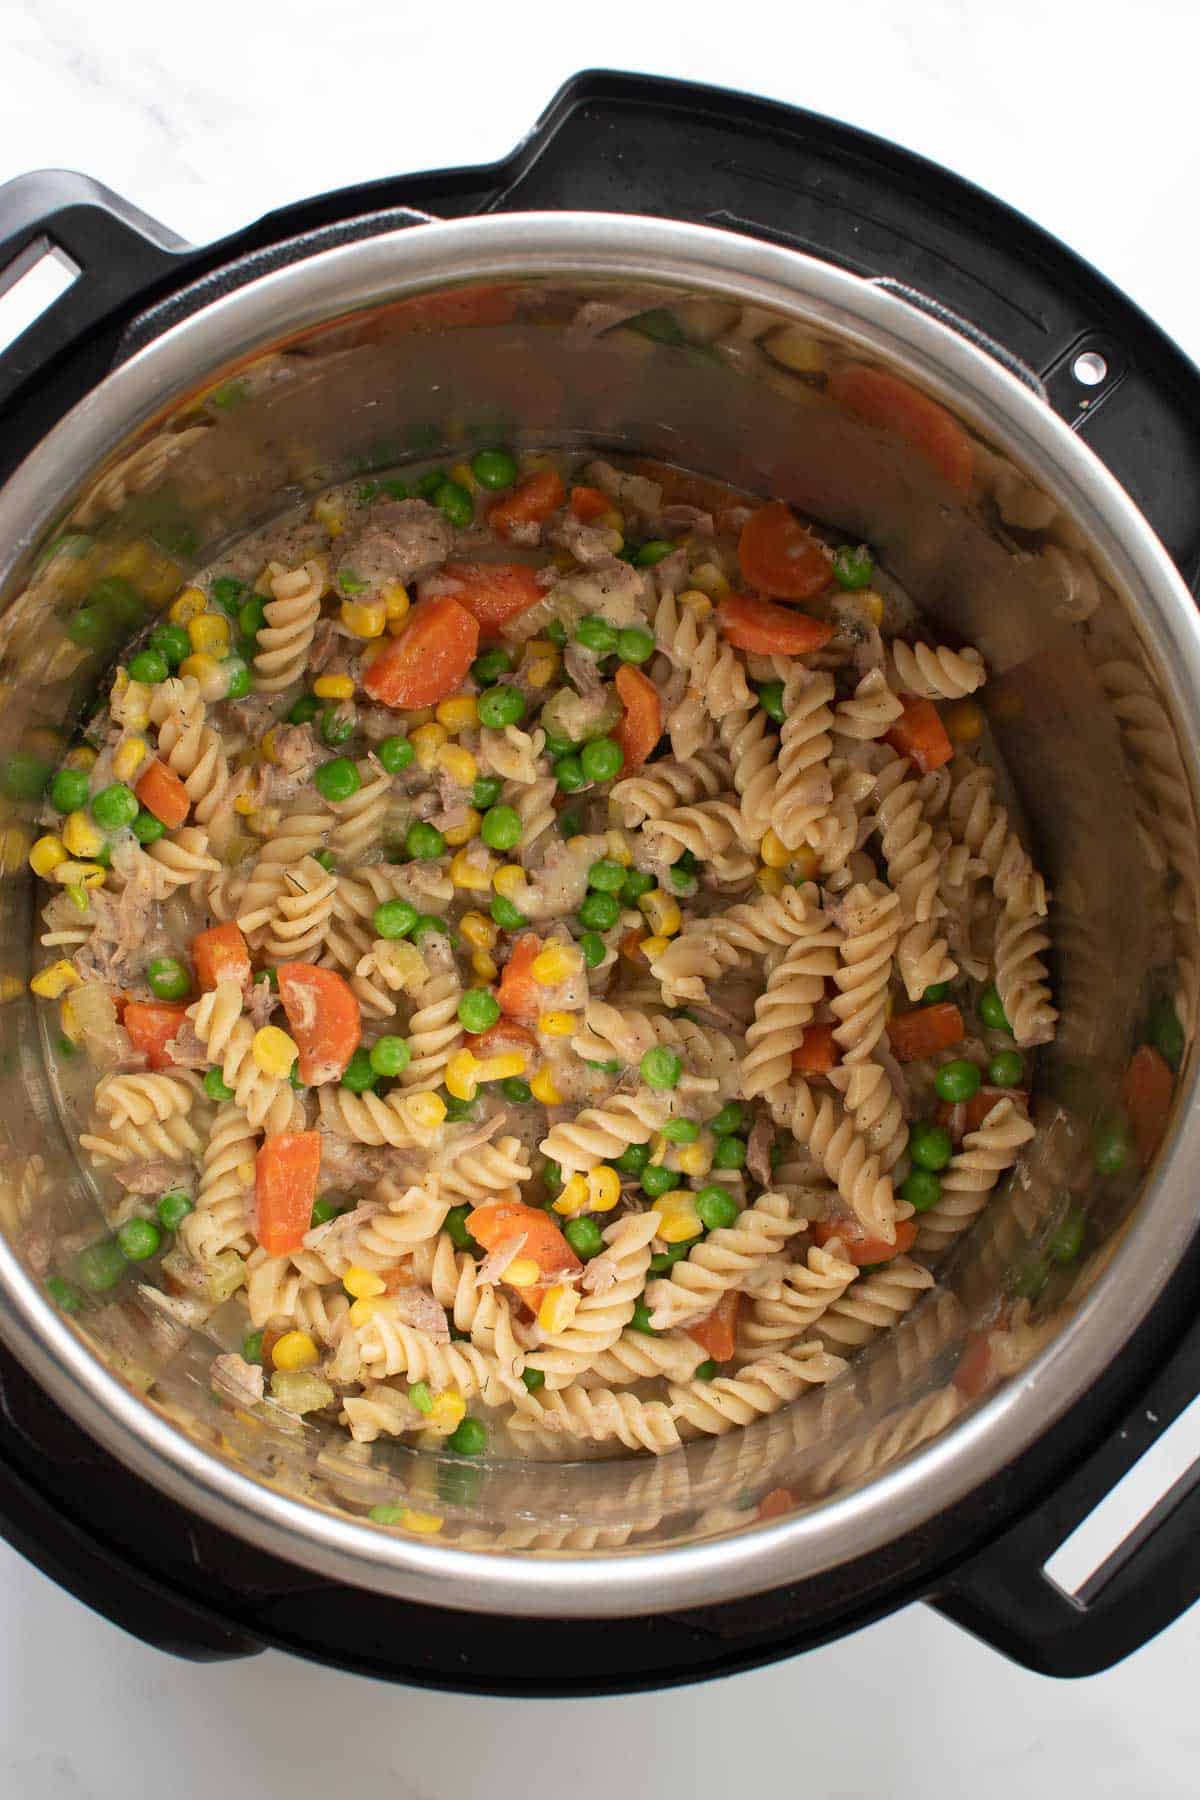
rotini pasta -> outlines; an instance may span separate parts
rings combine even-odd
[[[264,606],[266,622],[258,634],[259,649],[254,659],[254,682],[260,692],[277,693],[295,685],[304,673],[312,644],[327,578],[323,564],[312,558],[299,568],[290,571],[274,566],[271,575],[272,598]]]

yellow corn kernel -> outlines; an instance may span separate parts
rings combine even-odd
[[[63,760],[66,768],[90,771],[97,761],[97,752],[89,745],[81,744],[71,749]]]
[[[517,899],[526,885],[527,878],[524,869],[518,864],[507,864],[497,869],[493,878],[493,885],[497,894],[509,899]]]
[[[586,1179],[587,1183],[590,1210],[600,1212],[612,1210],[616,1205],[620,1196],[620,1179],[616,1170],[605,1164],[588,1172]]]
[[[68,860],[68,853],[60,838],[53,835],[44,835],[35,841],[29,852],[29,864],[34,873],[43,878],[48,877],[59,866]]]
[[[421,1090],[408,1096],[406,1103],[406,1110],[419,1128],[431,1130],[441,1125],[446,1118],[446,1105],[439,1095],[429,1090]]]
[[[405,1507],[401,1510],[400,1523],[403,1528],[420,1535],[435,1535],[442,1530],[444,1523],[443,1517],[437,1514],[424,1512]]]
[[[468,462],[461,462],[449,468],[450,478],[473,494],[480,492],[479,484]]]
[[[985,721],[981,707],[974,700],[963,699],[948,708],[943,716],[946,729],[951,739],[958,743],[974,742],[982,735]]]
[[[548,1065],[543,1065],[531,1080],[530,1085],[533,1097],[543,1104],[549,1106],[561,1104],[563,1096],[555,1083]]]
[[[609,830],[606,835],[606,851],[607,857],[622,867],[631,867],[633,856],[625,831],[615,828]]]
[[[713,1146],[702,1137],[692,1143],[679,1147],[676,1160],[680,1172],[695,1177],[703,1176],[709,1173],[713,1160]]]
[[[765,894],[774,895],[780,894],[787,885],[783,871],[763,864],[757,870],[755,879],[759,890]]]
[[[877,626],[881,624],[884,614],[884,602],[882,597],[876,590],[868,589],[858,593],[857,599],[863,607],[872,623]]]
[[[704,1228],[696,1209],[694,1195],[687,1189],[673,1189],[656,1199],[652,1210],[658,1215],[660,1223],[658,1235],[668,1244],[684,1242],[701,1235]]]
[[[805,844],[789,856],[789,866],[791,874],[799,881],[807,881],[815,878],[818,870],[819,860],[817,852]]]
[[[470,787],[477,778],[478,768],[476,760],[472,753],[459,745],[448,743],[441,745],[437,753],[437,764],[463,787]],[[442,723],[448,731],[456,728],[442,719]]]
[[[350,700],[354,697],[355,685],[351,675],[342,673],[319,676],[313,683],[313,693],[320,698],[342,701]]]
[[[269,1025],[260,1028],[254,1035],[251,1046],[252,1057],[255,1064],[264,1074],[280,1079],[287,1078],[298,1055],[298,1047],[293,1039],[279,1027]]]
[[[386,646],[382,640],[376,640],[365,644],[360,654],[360,661],[361,667],[364,671],[372,666],[375,661],[385,652]],[[389,630],[394,629],[389,625]]]
[[[382,637],[387,624],[386,606],[383,602],[368,603],[346,600],[340,604],[340,620],[354,636],[367,640]]]
[[[559,660],[556,650],[552,654],[526,658],[522,664],[522,675],[530,688],[536,690],[544,689],[554,680],[559,668]]]
[[[466,694],[457,694],[449,697],[438,704],[435,715],[438,722],[450,733],[456,733],[475,726],[478,722],[478,710],[475,696]]]
[[[526,1058],[523,1052],[513,1051],[482,1060],[477,1071],[479,1080],[489,1082],[503,1080],[523,1075],[526,1067]]]
[[[679,605],[686,607],[698,621],[705,619],[713,610],[713,602],[709,595],[697,589],[690,589],[681,594],[679,598]]]
[[[449,866],[450,879],[456,888],[465,890],[486,891],[492,887],[492,872],[495,867],[495,859],[489,857],[486,863],[480,864],[470,859],[466,850],[462,848],[453,858]]]
[[[574,1015],[561,1009],[542,1013],[537,1020],[537,1030],[545,1036],[562,1037],[573,1035],[577,1027],[577,1021]]]
[[[106,560],[106,573],[123,576],[126,580],[133,580],[141,574],[146,564],[149,552],[149,546],[144,539],[134,539],[117,548]]]
[[[306,1330],[293,1330],[283,1334],[275,1343],[271,1352],[272,1362],[276,1369],[292,1372],[309,1368],[319,1361],[319,1351],[311,1335]]]
[[[388,618],[386,627],[387,633],[394,637],[400,637],[407,627],[408,621],[406,614]],[[363,653],[363,667],[368,667],[383,650],[384,646],[379,640],[368,645]]]
[[[68,815],[61,829],[62,843],[73,857],[96,858],[105,847],[106,837],[86,812],[79,810]]]
[[[670,939],[660,934],[642,939],[639,946],[641,952],[648,961],[662,955],[669,946]]]
[[[201,589],[190,585],[184,589],[167,610],[170,622],[187,627],[192,620],[207,610],[207,597]]]
[[[107,872],[103,865],[97,862],[68,859],[55,865],[52,871],[52,878],[66,889],[77,888],[95,889],[104,886]]]
[[[659,887],[639,897],[638,905],[656,937],[670,937],[679,931],[682,924],[681,910],[675,899]]]
[[[731,590],[729,581],[717,563],[707,562],[693,570],[691,578],[694,584],[694,589],[689,591],[699,591],[713,600],[718,600],[728,595]]]
[[[249,795],[241,794],[235,798],[233,804],[235,812],[244,817],[248,817],[255,809],[253,801]]]
[[[552,1210],[564,1217],[572,1216],[587,1208],[589,1201],[588,1179],[578,1172],[572,1174],[564,1184],[558,1196],[553,1203]]]
[[[0,873],[16,870],[25,862],[31,848],[31,840],[29,834],[21,826],[10,825],[0,830]]]
[[[448,1092],[456,1099],[463,1101],[472,1101],[476,1095],[481,1063],[469,1049],[463,1048],[453,1054],[446,1064],[443,1079]]]
[[[579,1306],[580,1296],[575,1287],[562,1283],[556,1283],[547,1290],[537,1314],[537,1322],[542,1330],[549,1333],[562,1332],[571,1323]]]
[[[654,1134],[650,1142],[650,1161],[658,1166],[663,1163],[671,1147],[670,1141],[660,1132]]]
[[[206,612],[190,620],[187,629],[193,651],[222,655],[228,654],[231,640],[229,619],[223,615]]]
[[[260,744],[261,759],[274,765],[277,761],[277,740],[278,726],[274,726],[264,734]],[[252,752],[249,760],[254,761]]]
[[[258,838],[267,838],[277,830],[282,820],[282,808],[278,806],[267,806],[252,811],[247,817],[247,828]]]
[[[441,724],[430,722],[410,731],[408,741],[412,746],[418,766],[426,772],[432,771],[436,765],[438,752],[447,739],[447,732]]]
[[[459,1391],[451,1389],[434,1396],[431,1412],[427,1416],[427,1428],[441,1436],[450,1436],[466,1414],[466,1401]]]
[[[498,938],[498,929],[494,923],[483,914],[474,909],[463,914],[458,922],[459,934],[473,947],[480,950],[488,950],[494,947]]]
[[[549,987],[555,986],[565,981],[579,969],[581,959],[579,952],[566,945],[556,941],[538,953],[530,966],[530,973],[538,984]]]
[[[595,522],[604,528],[620,532],[624,532],[625,520],[624,515],[615,508],[611,508],[598,516]]]
[[[255,1180],[256,1165],[253,1157],[249,1157],[238,1164],[236,1171],[239,1181],[244,1185],[248,1187],[253,1185]]]
[[[327,533],[332,540],[345,532],[346,512],[344,503],[340,499],[327,495],[322,495],[314,502],[310,515]]]
[[[82,1034],[76,1009],[68,995],[61,1000],[59,1016],[60,1025],[64,1035],[74,1044],[81,1042]]]
[[[761,841],[760,852],[763,861],[769,868],[784,869],[791,860],[793,853],[786,848],[773,829],[768,829]]]
[[[178,565],[168,558],[154,557],[141,577],[140,585],[143,595],[159,608],[172,596],[178,584],[180,571]],[[195,496],[189,493],[189,498],[194,500]]]
[[[194,652],[180,663],[178,673],[181,678],[193,677],[199,684],[201,696],[207,703],[214,703],[224,697],[228,686],[228,672],[212,654],[205,652]]]
[[[79,984],[81,979],[71,963],[63,958],[35,975],[30,982],[30,990],[41,998],[59,999],[71,988]]]
[[[446,827],[443,832],[444,841],[447,845],[457,848],[470,842],[479,835],[483,817],[475,808],[468,808],[465,819],[458,825]]]
[[[471,966],[474,973],[482,980],[486,982],[494,981],[498,974],[498,966],[491,954],[486,951],[474,951],[471,957]]]
[[[503,1277],[504,1281],[510,1285],[520,1288],[533,1285],[538,1281],[540,1274],[539,1264],[533,1258],[519,1257],[508,1265]]]
[[[365,1296],[355,1300],[349,1309],[347,1316],[351,1324],[357,1329],[362,1327],[369,1323],[378,1310],[379,1300],[374,1296]]]
[[[20,978],[10,973],[0,973],[0,1003],[8,1003],[20,997],[24,992],[24,984]]]
[[[113,758],[113,771],[116,778],[123,782],[132,778],[149,753],[149,746],[142,737],[133,736],[126,739],[118,748]]]
[[[385,584],[381,591],[387,619],[390,628],[400,625],[406,618],[410,608],[410,598],[403,584],[396,582],[390,582]]]
[[[376,1272],[357,1266],[350,1266],[343,1275],[343,1286],[348,1294],[355,1299],[374,1297],[384,1293],[386,1289],[386,1283]]]

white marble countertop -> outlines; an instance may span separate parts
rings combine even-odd
[[[722,83],[838,115],[954,167],[1069,240],[1200,356],[1193,216],[1200,169],[1194,86],[1200,17],[1193,0],[1145,0],[1136,13],[1100,0],[1001,0],[984,12],[959,0],[843,0],[822,10],[746,0],[737,8],[657,9],[620,0],[587,11],[530,0],[518,9],[463,0],[453,9],[369,0],[339,10],[313,0],[210,0],[196,9],[138,0],[10,0],[0,13],[5,102],[0,112],[0,179],[44,165],[86,170],[192,240],[215,237],[288,200],[392,172],[490,160],[513,146],[564,78],[583,66],[624,67]],[[1190,1679],[1200,1644],[1200,1613],[1185,1619],[1116,1671],[1087,1683],[1057,1684],[1024,1674],[919,1606],[810,1657],[709,1687],[616,1701],[500,1703],[393,1689],[270,1654],[248,1664],[195,1668],[152,1653],[95,1618],[0,1545],[0,1793],[24,1800],[104,1800],[124,1793],[312,1798],[345,1788],[359,1800],[512,1800],[569,1774],[572,1799],[653,1792],[663,1800],[798,1789],[816,1800],[1005,1800],[1013,1789],[1102,1800],[1134,1794],[1168,1800],[1196,1793],[1200,1727]]]

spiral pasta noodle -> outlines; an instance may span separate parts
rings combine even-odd
[[[879,1157],[871,1152],[856,1124],[829,1093],[817,1098],[808,1082],[797,1078],[775,1115],[785,1119],[798,1143],[810,1149],[867,1235],[895,1242],[896,1208],[892,1180],[880,1167]]]
[[[753,1359],[767,1350],[782,1348],[809,1332],[858,1277],[857,1267],[838,1254],[839,1244],[834,1239],[828,1247],[811,1246],[804,1262],[797,1262],[788,1269],[777,1296],[759,1296],[752,1299],[749,1315],[740,1328],[740,1339],[747,1355]]]
[[[873,1273],[857,1281],[824,1312],[815,1326],[816,1333],[827,1347],[838,1354],[846,1355],[861,1347],[880,1332],[894,1326],[935,1283],[930,1272],[907,1256],[897,1256]]]
[[[751,697],[740,661],[731,647],[722,640],[713,626],[701,623],[695,606],[667,592],[660,598],[654,617],[654,635],[658,647],[675,667],[686,675],[690,690],[713,720],[719,722],[726,714],[749,706]],[[676,755],[684,756],[677,746]]]
[[[525,1369],[524,1347],[518,1337],[509,1302],[494,1286],[478,1282],[477,1265],[470,1255],[456,1252],[450,1238],[443,1233],[416,1248],[411,1265],[414,1278],[428,1287],[437,1301],[445,1308],[455,1331],[468,1337],[478,1348],[495,1356],[502,1379],[517,1381]]]
[[[345,1325],[350,1303],[340,1288],[320,1285],[305,1277],[287,1257],[272,1258],[259,1248],[247,1258],[245,1285],[248,1311],[252,1325],[260,1329],[274,1324],[307,1331],[322,1345],[335,1346]]]
[[[427,952],[426,960],[431,972],[428,981],[419,989],[417,1005],[409,1020],[408,1037],[411,1060],[400,1076],[401,1086],[407,1089],[428,1088],[438,1085],[450,1057],[462,1042],[463,1029],[458,1017],[458,1006],[463,986],[454,967],[440,968]]]
[[[603,1106],[585,1107],[573,1120],[556,1123],[539,1145],[543,1154],[559,1164],[565,1171],[586,1170],[618,1155],[630,1145],[645,1143],[664,1123],[670,1111],[669,1101],[646,1088],[632,1094],[615,1096]]]
[[[182,779],[196,824],[209,828],[215,843],[222,844],[228,834],[234,791],[222,735],[207,723],[205,705],[194,677],[172,678],[153,687],[147,709],[151,723],[157,726],[157,749],[160,760]]]
[[[486,1405],[498,1405],[514,1396],[503,1375],[497,1357],[468,1342],[441,1343],[405,1322],[400,1313],[401,1302],[382,1299],[373,1308],[368,1319],[360,1326],[348,1326],[342,1332],[329,1369],[335,1380],[384,1380],[403,1374],[412,1382],[426,1382],[435,1393],[453,1389],[467,1399],[477,1394]]]
[[[677,847],[667,853],[673,861],[686,850],[699,860],[711,861],[721,856],[739,839],[742,828],[741,809],[728,800],[717,798],[680,808],[645,823],[643,831],[650,840],[661,838]]]
[[[923,643],[909,644],[898,638],[891,647],[898,685],[905,692],[936,700],[956,700],[972,694],[984,683],[986,672],[982,656],[970,646],[959,652],[944,646],[932,647]]]
[[[332,913],[338,879],[309,856],[284,874],[283,885],[264,930],[263,947],[276,963],[291,960],[315,961],[322,947]]]
[[[994,776],[988,768],[970,767],[956,783],[949,801],[949,823],[956,840],[983,863],[998,899],[1014,914],[1044,916],[1047,909],[1045,885],[1015,833],[1009,829],[1007,810],[994,803]]]
[[[1046,969],[1040,955],[1049,945],[1049,935],[1037,918],[1009,913],[997,921],[995,943],[995,974],[997,990],[1017,1043],[1025,1048],[1052,1041],[1058,1012],[1050,1003],[1050,992],[1045,980]]]
[[[721,752],[708,749],[700,751],[686,762],[665,758],[614,784],[609,798],[612,810],[620,825],[633,828],[704,800],[714,798],[729,786],[731,777],[730,763]]]
[[[635,1304],[645,1286],[651,1253],[650,1246],[659,1226],[656,1214],[629,1214],[608,1227],[603,1234],[606,1253],[613,1266],[613,1282],[601,1292],[584,1292],[569,1324],[563,1330],[544,1333],[543,1346],[528,1356],[528,1366],[542,1371],[551,1390],[571,1383],[601,1354],[614,1346],[633,1316]]]
[[[859,682],[852,697],[840,702],[834,710],[834,731],[845,737],[866,741],[882,738],[904,711],[902,703],[892,691],[882,670],[876,669],[868,672]]]
[[[515,1436],[530,1430],[600,1443],[614,1438],[629,1449],[644,1449],[659,1455],[679,1446],[679,1432],[666,1402],[640,1399],[632,1393],[601,1389],[584,1389],[576,1384],[560,1390],[535,1392],[522,1399],[515,1395],[517,1410],[509,1425]]]
[[[283,1082],[265,1074],[254,1062],[252,1048],[255,1032],[251,1021],[242,1015],[242,991],[239,982],[225,979],[186,1010],[197,1035],[205,1044],[212,1061],[220,1067],[224,1083],[232,1089],[234,1099],[252,1126],[261,1126],[273,1106],[287,1090]]]
[[[688,923],[668,947],[651,958],[650,966],[669,1006],[707,999],[707,983],[771,949],[789,944],[805,930],[811,906],[800,889],[788,888],[778,895],[765,895],[759,900],[736,905],[720,915]]]
[[[868,1059],[835,1068],[829,1072],[829,1082],[841,1096],[848,1112],[872,1153],[877,1155],[883,1172],[890,1172],[907,1148],[909,1132],[902,1104],[894,1089],[888,1072],[877,1062]]]
[[[453,1206],[468,1202],[477,1204],[510,1187],[519,1186],[530,1178],[530,1164],[518,1138],[506,1134],[492,1144],[484,1144],[441,1160],[438,1172],[442,1192]]]
[[[312,558],[299,568],[290,571],[275,567],[271,576],[272,599],[264,603],[265,624],[258,632],[258,651],[254,658],[254,682],[256,690],[263,693],[276,693],[293,686],[301,679],[307,664],[326,584],[324,565]]]
[[[788,1200],[779,1193],[767,1192],[742,1213],[734,1225],[716,1229],[690,1247],[687,1257],[673,1265],[669,1277],[651,1282],[646,1290],[652,1328],[657,1330],[672,1329],[701,1317],[731,1288],[740,1287],[755,1265],[778,1253],[787,1240],[803,1227],[792,1215]]]
[[[692,1020],[619,1007],[599,998],[588,1002],[584,1016],[585,1030],[573,1039],[572,1048],[579,1057],[600,1062],[615,1056],[630,1065],[639,1063],[646,1051],[658,1045],[677,1050],[691,1074],[717,1082],[717,1093],[726,1099],[733,1096],[739,1081],[739,1042],[727,1033],[700,1025]]]
[[[875,1048],[885,1028],[890,977],[901,926],[900,902],[896,894],[880,882],[856,886],[845,894],[841,909],[845,925],[841,946],[841,963],[833,976],[839,991],[830,1005],[839,1022],[833,1035],[843,1049],[844,1061],[851,1063],[866,1059]]]
[[[368,761],[359,766],[360,785],[354,794],[345,800],[328,802],[335,819],[329,839],[329,850],[337,861],[357,866],[369,850],[380,842],[391,789],[391,778],[383,768]]]
[[[430,1129],[422,1124],[412,1105],[414,1096],[396,1089],[384,1098],[370,1091],[355,1095],[345,1088],[323,1085],[318,1090],[318,1104],[323,1128],[333,1134],[368,1146],[404,1149],[427,1147],[438,1138],[440,1128]]]
[[[197,826],[183,826],[151,845],[147,854],[154,865],[157,897],[161,902],[167,900],[176,888],[192,884],[204,876],[219,872],[220,864],[209,852],[207,831]]]
[[[284,889],[287,870],[325,845],[332,816],[323,810],[297,811],[284,818],[274,836],[266,841],[247,877],[236,922],[247,937],[251,938],[269,923],[275,902]]]
[[[545,735],[540,729],[532,733],[526,732],[515,724],[498,729],[484,728],[480,738],[480,760],[482,765],[505,781],[527,786],[537,780],[540,773],[538,763],[544,749]]]
[[[954,1155],[941,1178],[941,1196],[936,1205],[921,1216],[915,1246],[922,1255],[939,1255],[960,1235],[970,1227],[986,1203],[1001,1174],[1013,1164],[1021,1147],[1034,1136],[1034,1126],[1007,1097],[994,1104],[977,1131],[966,1133],[961,1150]]]
[[[711,1382],[695,1381],[686,1385],[672,1383],[669,1390],[673,1415],[701,1434],[720,1435],[788,1405],[808,1388],[832,1381],[845,1367],[844,1360],[815,1343],[801,1344],[795,1352],[774,1352],[744,1366],[736,1375],[719,1376]]]
[[[814,912],[808,921],[810,929],[793,941],[768,977],[765,988],[755,1001],[755,1018],[746,1035],[746,1052],[741,1065],[742,1091],[747,1098],[771,1094],[790,1079],[793,1052],[799,1048],[816,1007],[824,998],[826,979],[835,976],[838,968],[838,951],[842,935],[824,913]]]
[[[833,678],[827,673],[798,669],[786,681],[783,698],[784,720],[780,736],[777,779],[771,806],[771,826],[783,845],[792,851],[804,844],[807,832],[822,816],[833,792],[827,765],[833,745],[831,730],[835,719],[829,704],[836,694]]]
[[[253,1193],[257,1137],[243,1112],[234,1102],[220,1105],[203,1151],[195,1208],[184,1221],[180,1236],[187,1250],[202,1264],[230,1248],[243,1254],[251,1249],[250,1208]]]

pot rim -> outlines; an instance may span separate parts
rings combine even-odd
[[[908,374],[1031,471],[1086,530],[1121,585],[1137,596],[1139,623],[1175,712],[1193,793],[1200,789],[1200,619],[1172,561],[1136,507],[1095,455],[1020,381],[965,338],[877,285],[804,254],[714,228],[624,214],[533,213],[433,222],[330,249],[252,282],[179,323],[98,384],[43,440],[0,491],[0,581],[111,446],[210,372],[333,315],[472,279],[606,278],[690,287],[768,308],[831,332]],[[260,1485],[204,1451],[120,1383],[52,1307],[6,1243],[0,1240],[0,1336],[56,1401],[125,1465],[182,1504],[266,1551],[334,1579],[417,1602],[471,1612],[604,1618],[738,1599],[848,1563],[927,1523],[1012,1461],[1076,1402],[1148,1314],[1196,1229],[1185,1174],[1200,1158],[1200,1109],[1189,1105],[1196,1083],[1193,1057],[1180,1080],[1173,1128],[1122,1245],[1067,1329],[1021,1375],[970,1416],[888,1473],[810,1512],[695,1545],[573,1555],[477,1552],[430,1540],[392,1536]]]

